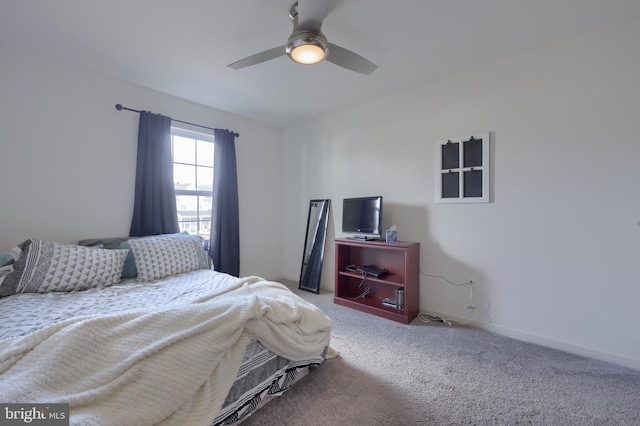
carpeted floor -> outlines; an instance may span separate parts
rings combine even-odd
[[[474,328],[415,320],[408,326],[333,304],[333,293],[316,294],[297,290],[292,286],[295,292],[321,308],[333,321],[331,346],[341,353],[339,357],[327,360],[282,396],[271,402],[245,421],[244,425],[284,425],[299,426],[332,425],[571,425],[640,425],[640,372],[619,366],[508,338]]]

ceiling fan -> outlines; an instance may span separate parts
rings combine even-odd
[[[327,13],[328,0],[300,0],[293,4],[288,14],[293,24],[293,31],[289,37],[286,45],[273,48],[250,56],[228,65],[231,69],[238,69],[258,64],[287,54],[295,62],[303,64],[314,64],[326,60],[344,68],[360,73],[369,75],[378,67],[372,62],[349,50],[329,42],[321,30],[322,23]]]

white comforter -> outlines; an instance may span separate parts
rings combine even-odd
[[[87,425],[98,424],[149,425],[153,424],[184,425],[209,424],[220,408],[234,380],[247,343],[254,337],[278,355],[294,360],[317,357],[329,343],[331,321],[318,308],[295,295],[283,285],[254,277],[236,278],[225,276],[227,282],[189,304],[162,309],[147,308],[127,311],[107,316],[93,315],[70,318],[20,337],[0,341],[0,401],[26,403],[70,403],[72,424]]]

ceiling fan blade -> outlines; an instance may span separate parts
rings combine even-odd
[[[298,14],[298,26],[301,28],[311,28],[319,31],[322,25],[322,23],[327,13],[328,0],[298,0],[297,10]]]
[[[229,68],[238,69],[257,64],[282,56],[286,55],[285,46],[279,46],[250,56],[246,58],[240,60],[228,65]]]
[[[329,42],[329,55],[324,59],[344,68],[360,73],[368,75],[377,69],[377,66],[363,57],[349,50]]]

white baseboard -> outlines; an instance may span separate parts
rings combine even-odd
[[[518,340],[536,344],[564,351],[570,353],[611,363],[638,370],[640,370],[640,360],[623,357],[617,355],[590,349],[539,336],[526,333],[508,328],[480,322],[461,317],[453,316],[439,312],[428,310],[422,310],[421,312],[447,319],[463,325],[467,325],[482,329],[490,332],[512,338]],[[285,277],[281,277],[281,279],[297,283],[297,279]],[[333,291],[333,288],[326,288],[320,287],[328,291]]]
[[[570,353],[611,363],[638,370],[640,370],[640,360],[623,357],[608,353],[569,344],[551,339],[546,338],[491,324],[483,323],[464,318],[452,316],[446,314],[433,311],[425,311],[427,314],[441,317],[461,324],[475,327],[497,334],[523,341],[564,351]]]

